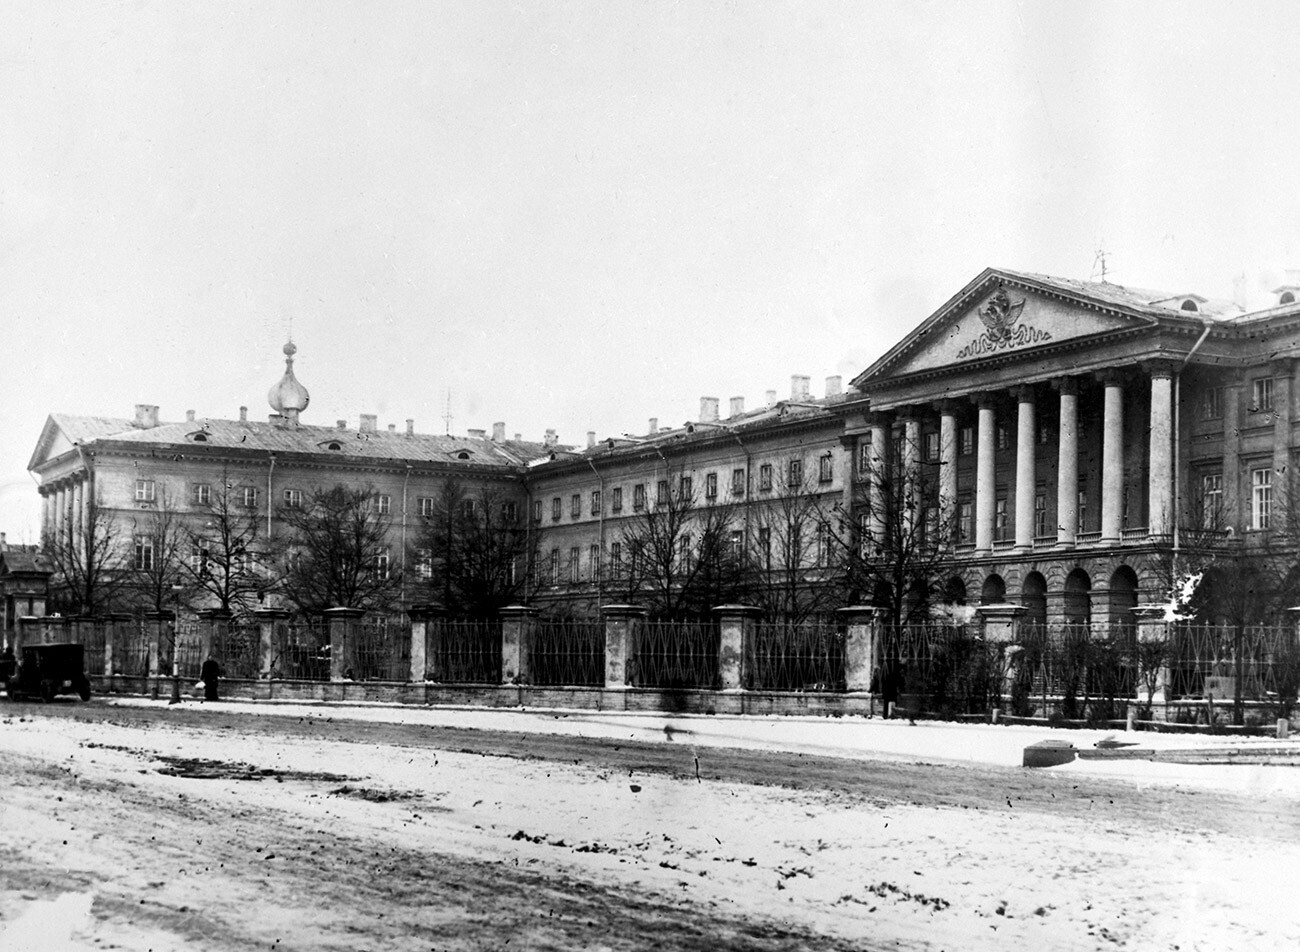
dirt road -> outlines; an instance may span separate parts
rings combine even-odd
[[[16,706],[0,725],[0,943],[4,948],[551,949],[1177,948],[1279,948],[1300,942],[1286,881],[1259,872],[1300,860],[1300,813],[1292,802],[1009,769],[851,761],[768,752],[692,748],[688,734],[663,745],[365,722],[249,716],[193,706],[130,708],[94,703]]]

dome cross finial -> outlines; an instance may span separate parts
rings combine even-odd
[[[285,371],[281,380],[268,391],[268,401],[272,409],[286,417],[290,423],[297,425],[299,414],[308,407],[310,399],[309,391],[294,377],[293,362],[298,347],[290,339],[282,348],[285,358]]]

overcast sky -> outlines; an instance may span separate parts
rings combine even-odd
[[[160,404],[162,418],[264,416],[289,332],[299,347],[296,371],[313,396],[303,422],[326,424],[363,413],[441,433],[449,399],[453,433],[506,421],[507,432],[538,440],[549,426],[570,442],[696,418],[701,394],[760,405],[768,388],[788,395],[791,375],[852,377],[987,265],[1089,279],[1103,247],[1113,282],[1228,298],[1240,273],[1256,300],[1300,262],[1295,226],[1300,220],[1297,27],[1291,4],[833,3],[565,2],[7,3],[0,7],[0,309],[5,360],[0,385],[0,526],[12,541],[36,541],[38,497],[25,467],[49,412],[130,417],[136,403]]]

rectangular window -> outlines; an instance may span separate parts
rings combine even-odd
[[[1259,468],[1251,471],[1251,528],[1257,530],[1266,530],[1270,528],[1271,514],[1272,488],[1272,468]]]
[[[580,581],[580,551],[578,547],[571,547],[569,551],[569,582],[576,583]]]
[[[1220,528],[1223,499],[1223,479],[1221,474],[1203,474],[1201,484],[1201,518],[1202,528],[1209,530],[1215,530]]]
[[[832,550],[829,524],[823,522],[818,524],[817,531],[817,564],[823,567],[828,566],[831,561]]]
[[[870,440],[863,438],[858,445],[858,473],[864,475],[870,473],[872,456]]]
[[[295,489],[285,489],[283,495],[284,504],[286,508],[294,509],[298,509],[302,507],[302,494],[301,490]]]
[[[386,494],[379,494],[377,497],[377,510],[379,515],[387,515],[391,514],[391,496]]]
[[[1200,415],[1202,420],[1212,420],[1221,419],[1223,415],[1223,387],[1208,387],[1202,392],[1200,408]]]
[[[656,501],[658,505],[663,505],[669,503],[669,484],[667,480],[659,480],[657,483]]]
[[[581,514],[581,498],[580,494],[574,494],[571,496],[570,507],[570,512],[571,518],[579,518]]]
[[[589,548],[589,569],[590,575],[593,580],[599,580],[601,577],[601,553],[599,544],[592,544]]]
[[[623,507],[623,491],[621,487],[617,487],[612,490],[611,506],[612,512],[621,512]]]
[[[1035,538],[1047,536],[1048,532],[1047,527],[1047,496],[1045,492],[1039,492],[1035,494],[1034,511],[1034,534]]]
[[[960,427],[958,432],[959,438],[959,455],[971,455],[974,451],[974,428],[970,426]]]
[[[969,501],[960,502],[959,509],[958,538],[961,543],[968,543],[973,541],[973,503]]]
[[[644,511],[646,507],[646,484],[635,484],[633,494],[633,510],[637,512]]]
[[[211,504],[211,485],[204,483],[198,483],[192,485],[192,500],[195,505],[206,506]]]
[[[1050,435],[1051,431],[1049,426],[1045,423],[1038,426],[1038,443],[1041,445],[1047,445],[1050,441]]]
[[[622,561],[622,542],[613,542],[610,546],[610,567],[612,577],[616,579],[621,578],[623,574]]]
[[[932,505],[925,508],[922,524],[922,542],[936,545],[940,542],[939,533],[939,509]]]
[[[245,486],[242,490],[241,498],[242,504],[245,508],[256,508],[258,499],[258,491],[255,487]]]
[[[560,550],[554,547],[550,552],[549,569],[548,573],[549,577],[549,581],[552,586],[557,585],[559,580],[560,560]]]
[[[590,515],[597,516],[601,514],[601,491],[595,490],[590,493]]]
[[[706,474],[705,498],[710,499],[716,499],[718,492],[718,478],[716,472],[710,472]]]
[[[798,488],[802,486],[803,480],[803,459],[791,459],[788,464],[788,475],[787,484],[788,488]]]
[[[746,479],[746,472],[744,468],[733,469],[731,480],[731,494],[735,496],[743,496],[745,493]]]
[[[742,530],[731,530],[729,535],[727,552],[729,560],[733,562],[739,562],[743,554],[743,542],[744,536]]]
[[[135,483],[135,499],[139,502],[153,502],[155,499],[155,481],[146,479],[137,479]]]
[[[1085,488],[1080,488],[1078,492],[1077,499],[1078,518],[1077,519],[1077,532],[1086,532],[1088,523],[1087,493]]]
[[[995,501],[994,524],[994,539],[1001,541],[1007,539],[1008,525],[1008,501],[1006,497],[997,497]]]
[[[1273,378],[1257,378],[1252,383],[1252,403],[1251,408],[1252,412],[1265,412],[1273,410]]]
[[[135,540],[133,565],[136,570],[147,571],[152,570],[154,566],[154,552],[153,539],[148,536],[137,536]]]
[[[190,569],[198,578],[208,578],[210,571],[210,549],[207,543],[198,543],[193,547],[190,557]]]
[[[532,513],[533,523],[541,523],[543,512],[543,504],[541,500],[535,500],[533,503]]]
[[[870,556],[870,544],[872,535],[871,528],[871,517],[868,513],[859,514],[858,521],[858,552],[860,557],[866,558]]]
[[[757,540],[759,556],[763,567],[766,569],[771,569],[771,532],[770,527],[763,526],[758,529],[758,538]]]
[[[518,506],[516,501],[508,501],[502,504],[502,520],[508,525],[516,522],[518,515]]]
[[[562,509],[562,498],[558,497],[553,497],[551,509],[551,515],[552,521],[557,522],[561,519]]]
[[[690,534],[683,534],[679,540],[679,567],[684,571],[688,571],[692,568],[693,558],[692,538]]]
[[[681,476],[679,479],[679,499],[683,502],[689,502],[693,501],[693,479],[689,476]]]
[[[829,483],[833,481],[833,456],[829,453],[819,458],[819,483]]]
[[[939,458],[940,434],[937,432],[930,432],[923,435],[923,457],[926,462],[937,462]]]
[[[765,463],[760,465],[759,480],[759,489],[762,491],[770,491],[772,488],[772,468],[771,464]]]
[[[421,548],[417,550],[416,569],[417,575],[420,579],[425,580],[431,579],[433,570],[432,555],[432,550],[428,548]]]
[[[389,578],[390,570],[390,562],[389,551],[385,548],[376,552],[374,558],[374,576],[380,579],[385,579]]]
[[[1006,450],[1009,446],[1009,434],[1007,426],[998,425],[995,430],[996,438],[996,448],[999,450]]]
[[[434,499],[431,497],[417,497],[417,512],[420,517],[429,518],[433,516],[434,512]]]

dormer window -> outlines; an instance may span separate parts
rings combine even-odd
[[[471,457],[471,453],[465,450],[461,450],[456,455],[457,460],[469,460]]]
[[[341,451],[341,444],[337,442],[330,442],[327,446],[328,449],[332,451]]]
[[[1183,301],[1181,305],[1181,310],[1191,312],[1197,312],[1199,309],[1196,301],[1189,298]]]
[[[1279,304],[1285,305],[1294,303],[1296,299],[1295,294],[1291,291],[1284,291],[1279,298]]]
[[[209,441],[208,433],[204,430],[199,430],[186,435],[191,442],[201,443],[205,443]]]

